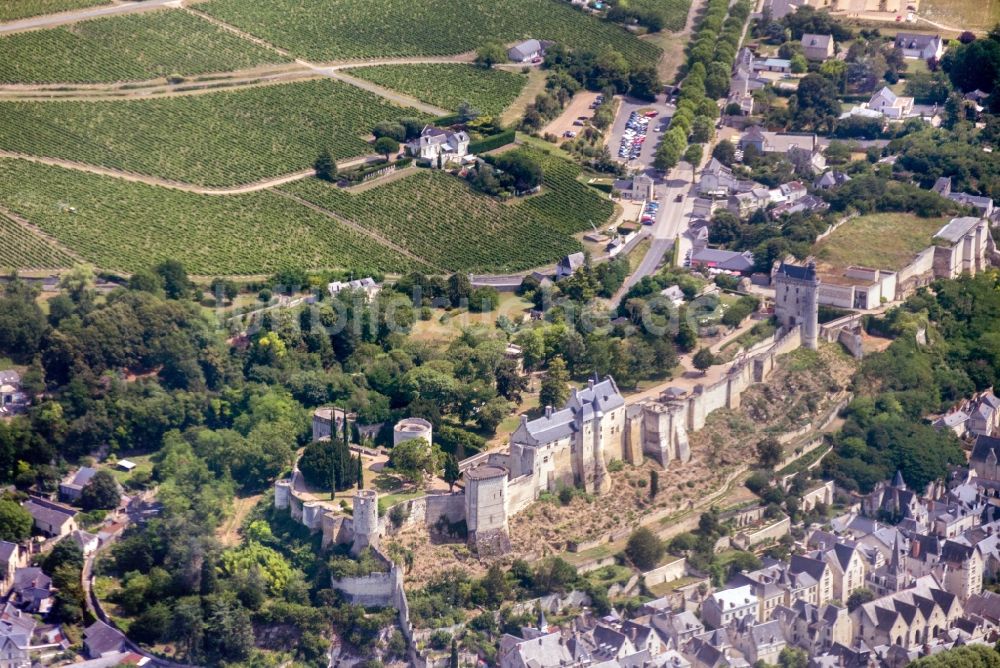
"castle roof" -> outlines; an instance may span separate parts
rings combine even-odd
[[[591,420],[595,417],[624,406],[625,402],[612,377],[608,376],[603,380],[589,383],[587,387],[579,390],[574,389],[564,408],[556,411],[548,409],[543,416],[530,421],[523,417],[520,425],[512,436],[512,442],[534,445],[549,443],[572,436],[579,430],[583,422]]]

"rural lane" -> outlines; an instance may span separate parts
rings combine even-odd
[[[0,34],[10,33],[54,27],[88,19],[147,11],[166,6],[180,6],[179,0],[144,0],[133,2],[126,2],[110,5],[102,5],[85,9],[44,15],[0,24]]]
[[[116,178],[128,181],[169,188],[197,194],[225,196],[249,193],[264,190],[309,177],[315,173],[312,168],[263,180],[231,187],[207,187],[129,172],[117,169],[55,158],[42,157],[0,150],[0,158],[13,158]],[[336,164],[340,170],[346,169],[382,159],[382,155],[369,155],[340,161]]]

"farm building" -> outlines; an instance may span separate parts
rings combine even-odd
[[[521,63],[531,62],[534,59],[543,57],[545,52],[545,47],[538,39],[528,39],[514,46],[508,50],[508,57],[512,62]]]
[[[422,129],[420,136],[406,143],[407,152],[412,156],[417,158],[431,161],[432,166],[444,165],[451,161],[460,160],[468,155],[469,135],[463,131],[456,132],[428,125]]]

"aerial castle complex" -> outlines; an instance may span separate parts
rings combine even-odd
[[[771,342],[734,361],[720,380],[688,390],[669,388],[657,398],[628,404],[611,376],[589,381],[585,387],[574,389],[562,408],[546,407],[543,414],[530,421],[525,415],[511,436],[508,451],[481,453],[460,462],[464,489],[453,493],[433,494],[403,502],[405,519],[399,525],[379,518],[376,492],[360,489],[353,498],[353,516],[347,516],[334,507],[296,493],[296,478],[276,482],[275,505],[287,509],[302,523],[323,533],[324,543],[351,543],[353,552],[379,545],[379,536],[399,530],[401,526],[419,522],[428,527],[465,524],[469,544],[481,556],[501,554],[510,549],[509,520],[547,492],[555,492],[564,487],[576,487],[596,495],[610,490],[609,465],[614,459],[637,465],[647,456],[665,468],[690,461],[689,433],[704,428],[707,415],[720,408],[738,409],[742,393],[753,384],[764,381],[774,367],[776,357],[802,345],[815,349],[821,333],[817,320],[819,281],[814,266],[783,263],[775,275],[776,293],[775,315],[782,326]],[[420,418],[406,418],[393,428],[393,445],[415,438],[433,442],[432,424]],[[327,408],[316,411],[313,433],[328,438],[338,433],[343,414]]]

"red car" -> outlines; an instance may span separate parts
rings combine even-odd
[[[654,110],[655,111],[650,111],[645,113],[644,116],[648,118],[653,118],[657,116],[659,112]]]

